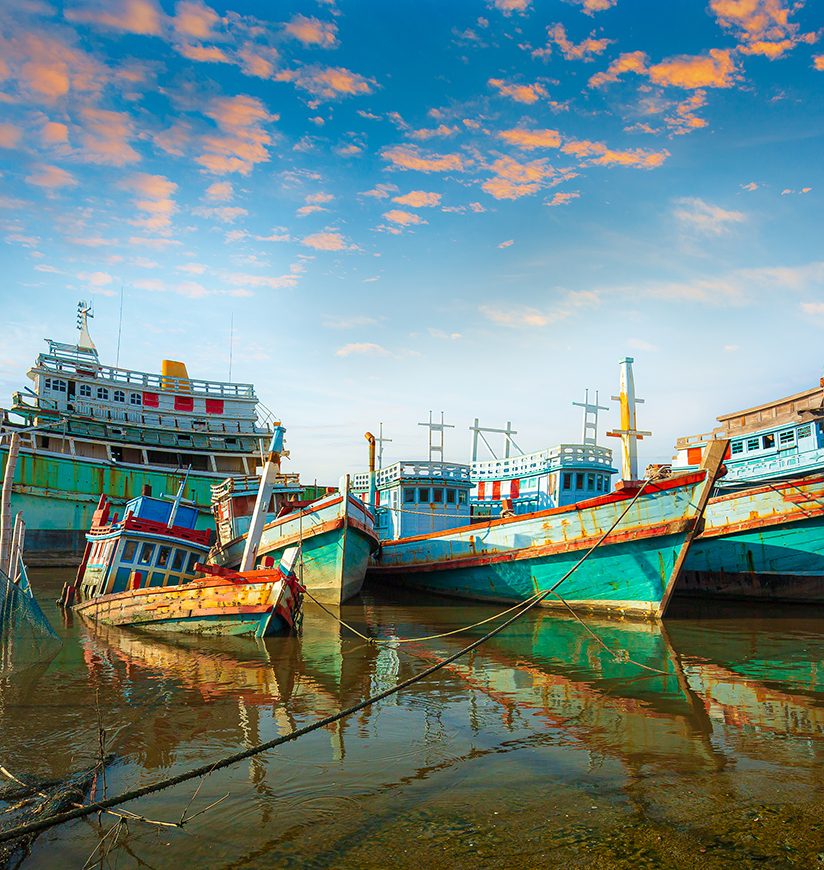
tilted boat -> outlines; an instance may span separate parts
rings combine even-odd
[[[688,470],[700,462],[708,447],[721,438],[730,439],[725,465],[727,469],[705,511],[703,529],[692,545],[677,593],[777,601],[824,603],[824,385],[753,408],[719,417],[720,427],[706,434],[678,439],[674,468]]]
[[[301,588],[293,571],[298,548],[287,551],[279,567],[270,564],[260,570],[232,571],[204,565],[212,533],[195,529],[197,510],[181,503],[185,479],[174,501],[154,498],[147,494],[129,502],[123,519],[110,515],[110,502],[102,495],[87,540],[87,546],[75,582],[63,589],[62,602],[80,615],[109,624],[151,631],[207,634],[268,636],[293,629],[301,604]]]
[[[160,375],[103,364],[88,331],[89,306],[81,302],[78,314],[79,335],[75,344],[48,340],[47,352],[39,355],[28,374],[33,386],[13,395],[11,406],[0,413],[0,432],[19,431],[23,440],[11,510],[24,512],[29,527],[26,556],[29,564],[76,564],[81,556],[95,507],[102,491],[119,510],[148,484],[155,493],[174,492],[180,469],[191,468],[186,495],[199,510],[198,529],[212,527],[210,509],[211,487],[231,475],[251,475],[271,436],[271,414],[259,404],[253,385],[190,378],[183,362],[163,361]],[[0,444],[0,463],[5,463],[7,449]]]
[[[218,541],[208,556],[211,564],[229,568],[251,568],[263,559],[278,560],[287,548],[299,545],[301,550],[299,573],[300,580],[312,597],[324,604],[339,605],[358,594],[362,586],[370,554],[377,549],[378,539],[374,529],[374,516],[362,501],[350,492],[348,476],[344,479],[341,491],[312,502],[288,500],[299,491],[296,475],[282,474],[280,470],[280,455],[288,455],[278,449],[270,481],[255,477],[228,480],[213,490],[213,506]],[[263,509],[261,529],[256,530],[259,538],[254,560],[243,566],[244,557],[255,507],[264,483],[268,492]]]
[[[399,463],[397,473],[385,470],[379,501],[392,519],[379,525],[396,531],[384,539],[368,573],[369,578],[454,596],[518,603],[552,588],[574,568],[555,593],[540,602],[548,606],[576,606],[596,610],[663,616],[721,464],[726,442],[719,441],[705,456],[701,470],[643,481],[638,479],[635,441],[644,434],[636,429],[631,359],[622,361],[622,428],[615,433],[624,439],[623,481],[615,491],[545,510],[483,518],[471,516],[468,505],[461,507],[459,474],[442,467],[444,463]],[[403,518],[409,515],[414,523],[427,522],[427,513],[438,517],[439,529],[404,536]]]

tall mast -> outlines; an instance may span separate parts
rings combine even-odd
[[[636,397],[633,373],[632,368],[633,358],[626,357],[619,363],[621,371],[619,395],[611,398],[620,403],[620,428],[607,433],[611,437],[619,437],[622,441],[622,479],[628,481],[639,480],[638,471],[637,441],[651,435],[650,431],[637,430],[636,405],[645,401]]]
[[[598,433],[598,410],[609,410],[609,408],[604,406],[599,406],[599,392],[596,391],[594,404],[589,403],[589,390],[585,390],[585,400],[583,403],[577,402],[572,402],[573,406],[584,408],[582,434],[582,444],[596,446]]]
[[[77,343],[78,348],[93,351],[97,350],[90,336],[88,328],[88,318],[93,317],[93,310],[91,304],[84,301],[79,301],[77,309],[77,327],[80,332]]]

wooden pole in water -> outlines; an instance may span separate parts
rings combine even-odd
[[[6,467],[3,480],[2,491],[0,495],[0,570],[8,576],[11,557],[12,539],[11,502],[12,490],[20,444],[19,433],[11,433],[8,451]]]
[[[15,517],[11,557],[10,556],[8,575],[13,583],[18,583],[20,578],[22,558],[25,536],[25,524],[22,512],[18,512]]]

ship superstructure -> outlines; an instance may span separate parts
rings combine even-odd
[[[79,556],[101,492],[106,492],[115,508],[140,494],[147,483],[156,493],[175,493],[180,475],[190,468],[186,496],[202,513],[202,526],[210,525],[211,486],[231,475],[253,475],[271,435],[268,412],[261,410],[253,385],[190,378],[183,362],[164,360],[159,374],[102,364],[88,331],[89,306],[81,302],[78,311],[79,336],[76,345],[47,340],[47,351],[39,355],[28,373],[33,387],[13,394],[11,408],[2,410],[2,428],[20,430],[23,442],[14,490],[15,510],[24,509],[29,523],[29,548],[36,561],[40,553],[55,561]]]

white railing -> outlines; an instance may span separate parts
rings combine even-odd
[[[93,376],[96,380],[159,391],[178,392],[185,395],[198,395],[210,397],[225,397],[247,399],[257,401],[253,384],[220,382],[148,373],[111,366],[104,366],[90,359],[74,358],[51,354],[41,354],[38,358],[34,371],[41,370],[46,375],[58,373],[66,377],[72,376],[81,377]]]
[[[427,480],[457,483],[470,483],[469,466],[455,463],[417,461],[399,461],[378,471],[376,477],[376,488],[382,489],[400,480]],[[367,491],[369,486],[369,472],[362,472],[352,476],[352,489],[360,491]]]
[[[538,452],[497,460],[475,461],[471,467],[471,477],[473,481],[494,480],[534,475],[549,471],[555,468],[567,466],[581,466],[610,468],[612,463],[612,450],[594,445],[570,444],[562,444]]]

